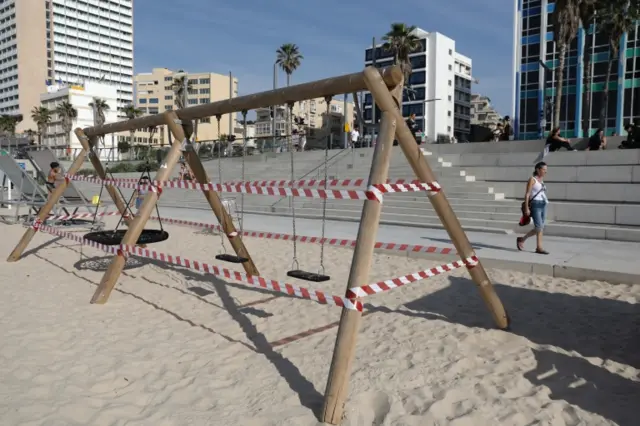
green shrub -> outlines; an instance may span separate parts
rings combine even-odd
[[[109,172],[114,173],[128,173],[134,172],[138,171],[136,165],[128,162],[119,162],[109,167]]]
[[[141,173],[147,170],[147,166],[149,169],[149,171],[157,171],[159,168],[159,164],[155,162],[150,162],[148,163],[144,162],[146,163],[141,163],[136,166],[136,171]]]
[[[76,175],[81,176],[94,176],[96,173],[94,169],[82,169],[78,171],[77,170]]]

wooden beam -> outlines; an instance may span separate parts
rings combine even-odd
[[[104,180],[110,178],[106,176],[106,172],[95,149],[97,146],[98,138],[94,137],[89,141],[84,135],[83,129],[77,128],[75,132],[84,150],[88,153],[88,157],[96,172],[97,176]],[[125,216],[124,221],[128,227],[134,219],[125,214],[130,210],[127,207],[126,201],[122,199],[116,187],[109,185],[105,185],[105,187],[110,196],[121,215]]]
[[[176,111],[178,118],[184,121],[209,117],[276,105],[286,105],[293,102],[358,91],[366,89],[363,72],[350,74],[263,92],[191,107]],[[89,137],[134,130],[165,125],[163,114],[156,114],[129,120],[84,129],[85,133]],[[389,87],[394,87],[404,78],[399,66],[393,66],[376,71]]]
[[[327,384],[321,421],[335,425],[340,423],[344,409],[344,403],[348,394],[348,380],[356,348],[356,344],[361,318],[361,312],[343,308]],[[347,288],[357,287],[365,282],[369,282],[369,276],[379,225],[382,208],[382,202],[368,200],[364,203],[349,276]],[[393,144],[397,118],[388,112],[383,112],[382,116],[380,136],[376,145],[368,181],[368,185],[385,183],[388,177],[388,172]],[[396,96],[401,96],[402,85],[393,90]],[[392,96],[386,87],[387,94]]]
[[[370,83],[369,89],[381,110],[390,112],[395,116],[398,123],[396,130],[396,135],[402,150],[419,181],[424,182],[437,182],[436,177],[406,124],[403,119],[398,107],[382,79],[373,67],[369,67],[364,71]],[[434,193],[429,193],[429,198],[434,208],[461,258],[475,257],[475,252],[466,235],[459,221],[445,195],[444,190]],[[475,267],[469,269],[470,276],[479,288],[482,297],[492,315],[495,322],[500,329],[508,329],[510,321],[506,312],[482,264],[479,262]]]
[[[217,192],[209,190],[203,190],[204,195],[211,208],[235,252],[239,256],[249,260],[241,264],[248,275],[258,276],[259,272],[243,242],[243,238],[237,232],[232,219],[225,208]],[[188,144],[186,152],[184,154],[187,162],[197,181],[202,184],[209,183],[209,179],[199,157],[198,157],[191,144]],[[182,141],[186,139],[181,125],[175,121],[178,118],[174,115],[172,120],[167,124],[176,141]]]
[[[158,201],[159,196],[157,192],[152,191],[148,191],[140,208],[137,213],[135,218],[129,227],[122,240],[122,244],[129,245],[135,245],[151,215]],[[125,265],[126,259],[123,253],[114,256],[110,264],[92,298],[91,303],[103,304],[106,303]],[[181,155],[181,149],[182,141],[175,139],[163,163],[156,174],[155,181],[167,181],[171,172],[178,162]],[[171,122],[175,119],[175,112],[166,112],[162,114],[165,120],[163,124],[167,124]]]
[[[68,186],[68,182],[66,179],[59,183],[56,187],[49,195],[46,202],[41,208],[35,220],[39,223],[44,223],[52,210],[59,201]],[[7,259],[8,262],[14,262],[20,259],[20,257],[31,241],[37,230],[34,226],[27,228],[27,229],[20,240]],[[67,173],[73,175],[82,167],[87,152],[83,149],[74,160],[73,162],[67,171]]]

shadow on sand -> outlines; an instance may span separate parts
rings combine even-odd
[[[637,405],[640,400],[640,382],[629,380],[595,365],[584,359],[573,357],[550,351],[532,349],[538,364],[535,369],[524,374],[525,378],[535,385],[548,387],[551,392],[550,399],[563,400],[571,404],[578,406],[587,411],[598,414],[622,426],[632,426],[638,424],[637,413]]]
[[[615,361],[640,369],[640,340],[637,332],[640,326],[640,304],[636,304],[594,297],[576,296],[497,284],[495,288],[511,318],[511,333],[521,336],[539,345],[553,345],[569,351],[575,351],[586,357],[596,357]],[[476,286],[471,280],[461,277],[449,277],[451,286],[406,304],[407,308],[418,312],[425,317],[439,319],[472,327],[494,328],[490,315],[482,301]]]

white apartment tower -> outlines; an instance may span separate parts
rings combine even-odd
[[[60,82],[72,85],[96,81],[115,86],[118,97],[118,108],[133,101],[133,0],[0,0],[0,114],[22,114],[24,119],[18,127],[18,131],[36,127],[30,117],[32,107],[40,105],[40,94],[46,92],[46,85]]]
[[[420,47],[409,55],[412,67],[412,73],[405,85],[409,90],[404,91],[402,112],[405,119],[415,112],[417,125],[425,134],[429,141],[448,140],[454,136],[459,140],[467,139],[470,131],[470,112],[472,63],[471,59],[456,52],[456,44],[454,40],[438,32],[428,32],[417,27],[415,34],[420,40]],[[384,49],[381,43],[374,47],[368,47],[365,52],[365,66],[374,65],[379,68],[394,65],[393,53]],[[371,123],[373,114],[371,94],[366,92],[363,112],[365,122]],[[375,119],[376,123],[380,122],[381,114],[376,106]]]

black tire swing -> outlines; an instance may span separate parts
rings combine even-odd
[[[104,245],[111,246],[120,245],[127,231],[126,229],[118,229],[124,220],[125,215],[121,215],[115,229],[90,232],[84,235],[84,239]],[[143,229],[135,245],[144,245],[166,241],[169,237],[169,233],[163,229],[162,221],[157,202],[155,207],[160,229]],[[148,161],[138,181],[138,185],[144,185],[151,187],[152,183]],[[131,208],[131,203],[136,192],[135,190],[126,202],[125,213],[130,215],[130,217],[134,217],[135,215]],[[101,198],[105,184],[103,179],[101,186],[99,198]],[[93,221],[97,218],[99,204],[97,203]],[[124,201],[125,198],[120,190],[117,186],[115,187]],[[113,175],[105,169],[105,176],[109,173],[111,179],[114,179]]]

